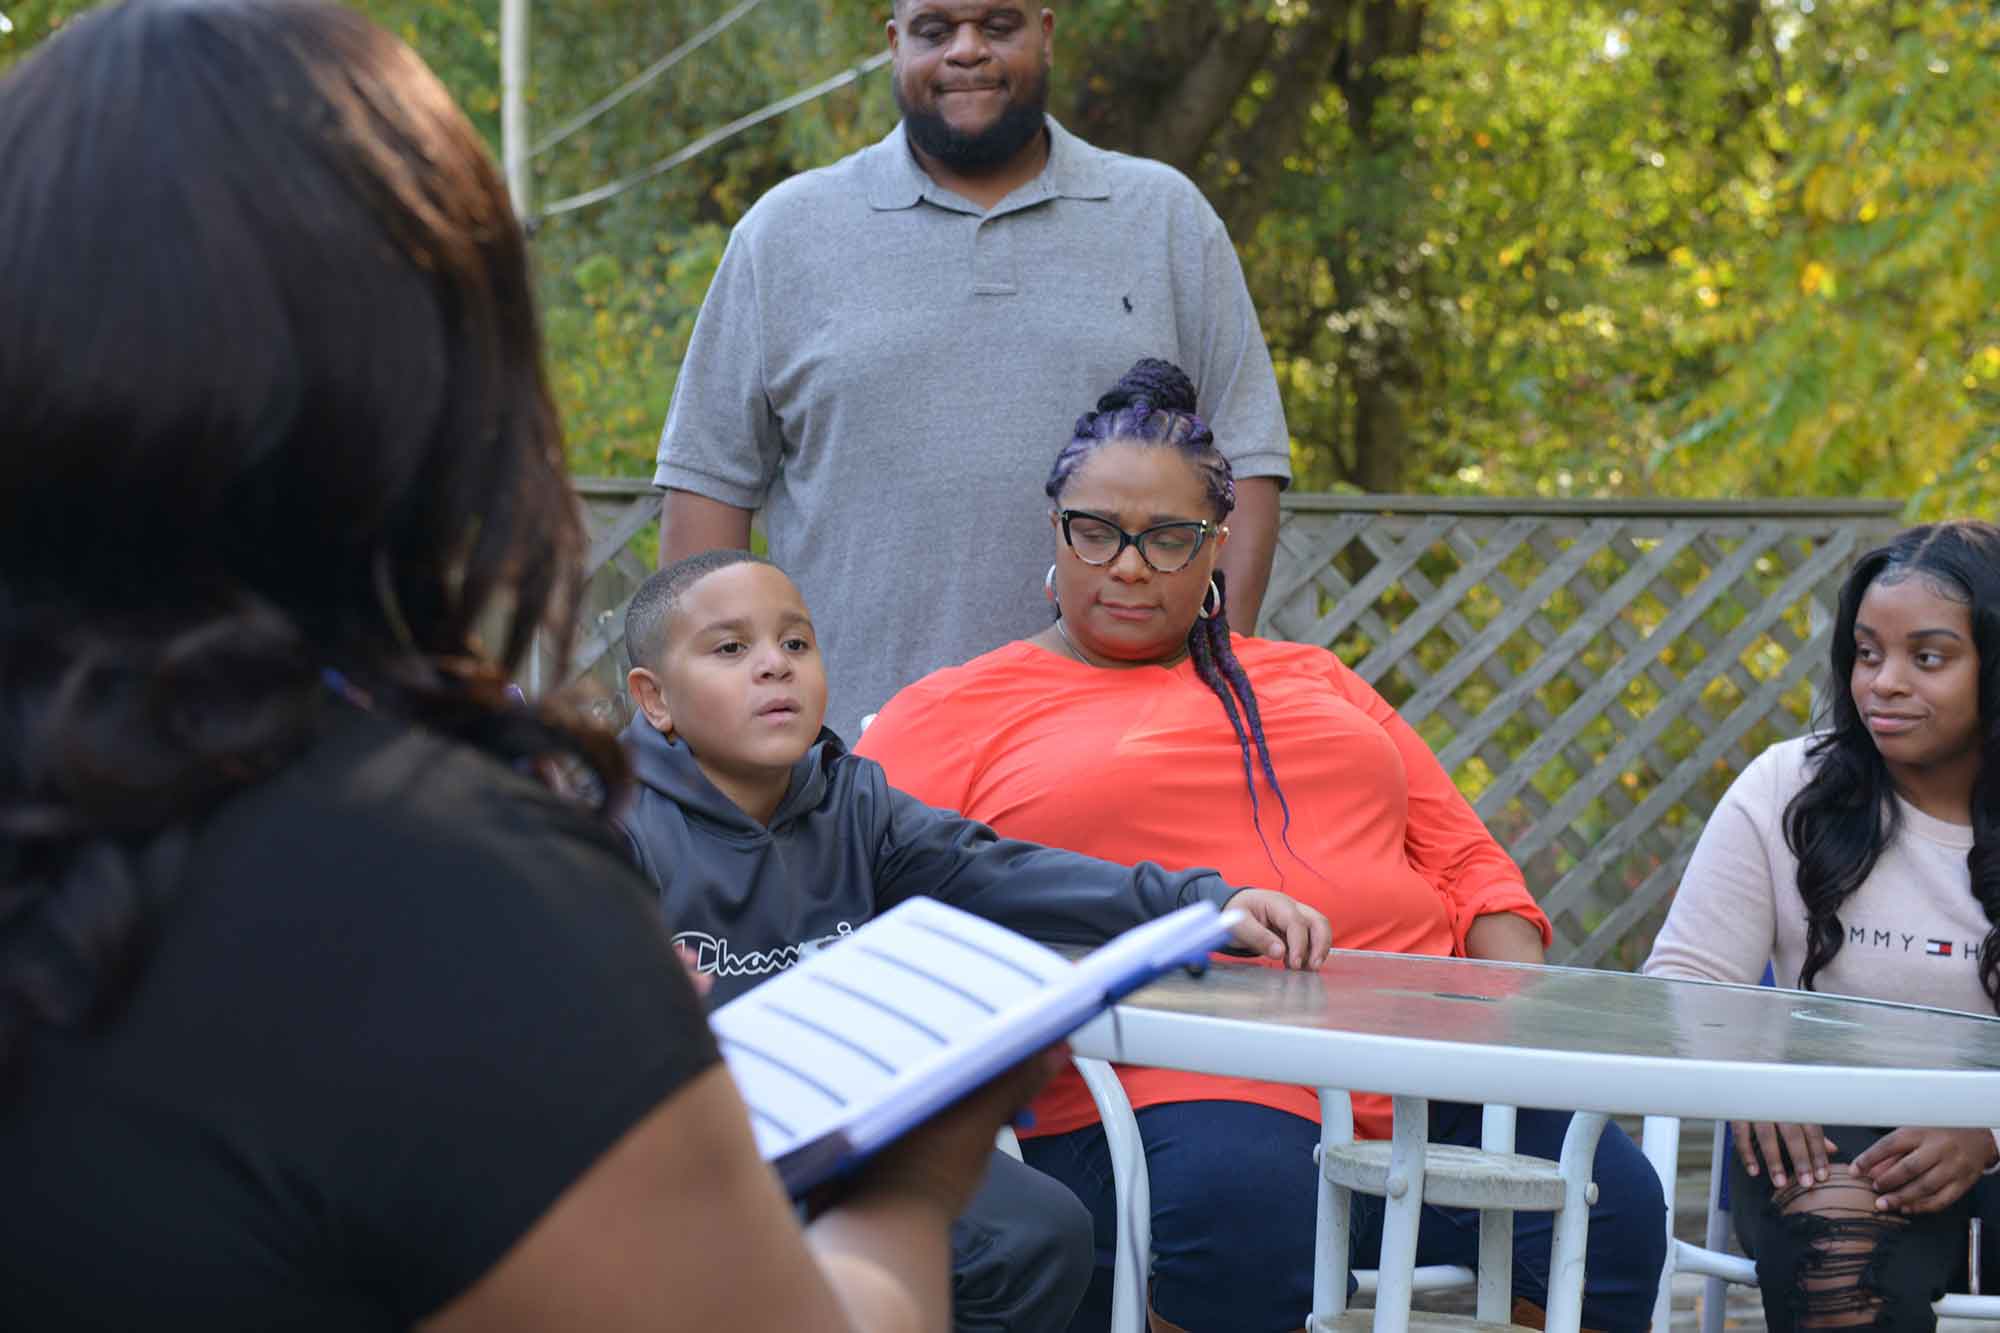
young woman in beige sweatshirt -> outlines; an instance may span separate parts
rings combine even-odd
[[[1770,747],[1740,775],[1704,830],[1645,970],[1656,975],[1751,984],[1771,963],[1780,985],[1993,1014],[2000,1003],[2000,627],[2000,528],[1975,520],[1914,527],[1861,559],[1843,587],[1831,646],[1832,672],[1822,731]],[[1999,1131],[1853,1126],[1736,1124],[1731,1186],[1737,1235],[1756,1262],[1770,1328],[1932,1328],[1931,1300],[1967,1272],[1969,1216],[1987,1218],[1980,1262],[1985,1289],[2000,1289],[2000,1188],[1987,1175],[2000,1161]]]

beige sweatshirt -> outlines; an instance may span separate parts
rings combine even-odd
[[[1806,948],[1804,905],[1797,888],[1797,862],[1785,843],[1784,810],[1808,777],[1807,737],[1770,746],[1737,778],[1704,828],[1668,917],[1642,970],[1648,975],[1755,984],[1770,959],[1779,986],[1796,987]],[[1972,893],[1966,857],[1973,843],[1973,829],[1932,818],[1898,798],[1901,820],[1897,836],[1882,852],[1868,878],[1838,909],[1847,937],[1839,954],[1814,978],[1816,991],[1955,1009],[1992,1017],[1996,1011],[1978,981],[1979,954],[1989,923]]]
[[[1797,862],[1785,843],[1784,810],[1808,777],[1807,738],[1772,745],[1737,778],[1701,833],[1676,897],[1643,970],[1650,975],[1755,984],[1770,960],[1779,986],[1796,987],[1806,950],[1805,909],[1797,888]],[[1990,923],[1972,893],[1966,857],[1974,841],[1971,827],[1940,821],[1899,800],[1901,822],[1896,838],[1883,851],[1867,880],[1838,909],[1847,936],[1841,950],[1815,978],[1816,991],[1950,1008],[1993,1017],[1996,1009],[1979,984],[1979,952]]]

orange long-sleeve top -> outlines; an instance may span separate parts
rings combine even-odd
[[[1098,669],[1020,641],[924,679],[898,693],[865,731],[855,750],[882,763],[892,784],[933,805],[955,809],[1008,835],[1126,863],[1151,860],[1173,869],[1209,866],[1237,885],[1278,888],[1328,915],[1336,947],[1440,956],[1464,955],[1466,932],[1479,915],[1511,911],[1550,931],[1515,865],[1482,824],[1424,742],[1377,693],[1331,653],[1311,646],[1237,636],[1231,644],[1253,686],[1274,766],[1292,816],[1286,832],[1276,793],[1258,772],[1256,817],[1235,732],[1217,695],[1186,660],[1170,668]],[[1309,1088],[1122,1065],[1118,1073],[1135,1108],[1194,1099],[1260,1103],[1317,1120],[1317,1095]],[[1069,1132],[1095,1122],[1097,1111],[1073,1070],[1051,1084],[1034,1106],[1034,1136]],[[1357,1135],[1389,1137],[1388,1099],[1368,1093],[1354,1098]]]

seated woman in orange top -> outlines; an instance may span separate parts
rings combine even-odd
[[[922,680],[894,696],[856,748],[883,764],[896,787],[1020,837],[1120,861],[1215,866],[1237,882],[1270,882],[1327,913],[1338,947],[1540,963],[1549,928],[1519,874],[1417,734],[1369,686],[1323,648],[1230,635],[1216,563],[1235,495],[1229,465],[1199,417],[1188,378],[1167,362],[1143,361],[1081,421],[1047,481],[1056,556],[1046,584],[1057,614],[1048,630]],[[1318,1103],[1311,1089],[1145,1068],[1120,1069],[1147,1147],[1153,1214],[1154,1328],[1285,1331],[1300,1326],[1310,1306]],[[1598,1329],[1644,1329],[1665,1253],[1664,1202],[1657,1180],[1629,1139],[1611,1127],[1595,1160],[1601,1200],[1591,1217],[1584,1322]],[[1045,1092],[1023,1146],[1028,1162],[1067,1181],[1096,1215],[1103,1256],[1115,1237],[1108,1153],[1089,1098],[1073,1075]],[[1517,1311],[1545,1302],[1550,1215],[1522,1213],[1515,1222]],[[1477,1214],[1431,1207],[1420,1232],[1419,1263],[1475,1263]],[[1518,1150],[1556,1157],[1569,1116],[1528,1110],[1518,1118]],[[1433,1103],[1433,1140],[1477,1144],[1479,1108]],[[1381,1232],[1379,1200],[1356,1198],[1354,1262],[1373,1267]],[[1358,1135],[1388,1137],[1387,1099],[1362,1095],[1355,1105]],[[1102,1326],[1109,1284],[1101,1279],[1074,1328]]]

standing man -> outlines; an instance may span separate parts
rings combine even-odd
[[[662,560],[748,543],[752,511],[764,508],[770,551],[818,613],[832,694],[827,723],[847,738],[902,685],[1043,627],[1049,614],[1041,586],[1050,551],[1042,484],[1076,409],[1145,355],[1173,360],[1195,378],[1200,409],[1236,472],[1238,501],[1225,557],[1232,626],[1252,629],[1272,564],[1280,489],[1290,478],[1288,435],[1269,358],[1233,246],[1219,218],[1188,179],[1164,164],[1093,148],[1046,116],[1054,15],[1011,0],[896,0],[887,30],[900,124],[878,144],[773,188],[738,223],[703,306],[663,431],[654,483],[663,488]]]

